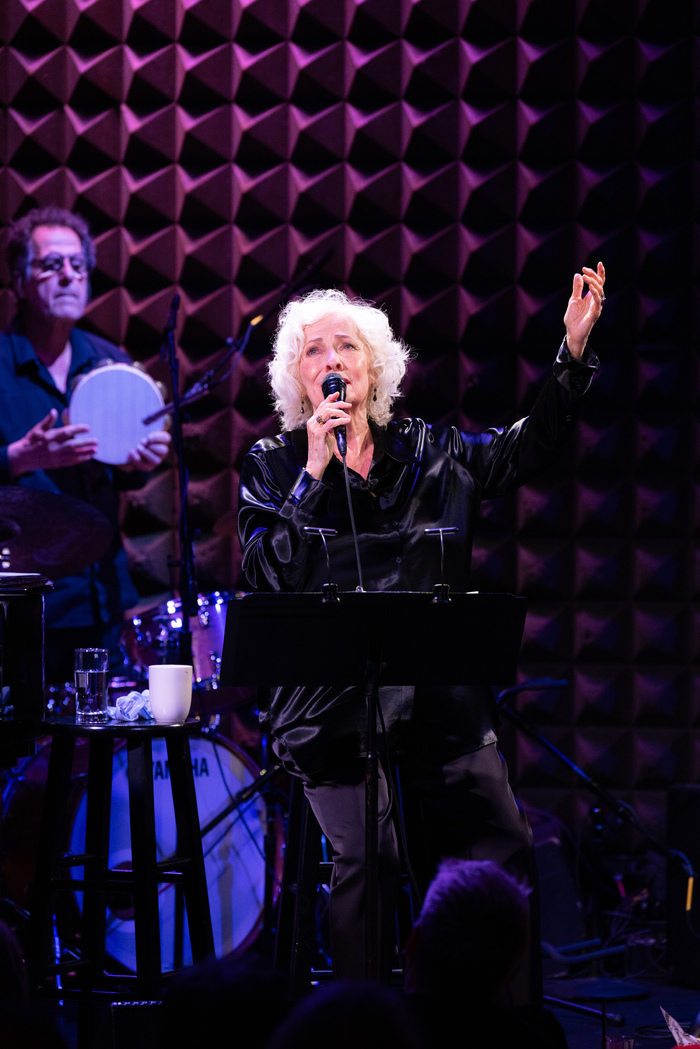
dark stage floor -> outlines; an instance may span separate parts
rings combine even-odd
[[[700,991],[672,985],[662,976],[629,981],[645,996],[629,1000],[606,1001],[606,1014],[616,1014],[624,1019],[622,1023],[607,1022],[606,1029],[610,1036],[623,1035],[634,1038],[634,1049],[670,1049],[674,1044],[663,1019],[661,1006],[687,1029],[693,1022],[700,1009]],[[602,1025],[600,1016],[585,1016],[547,1003],[564,1027],[570,1049],[596,1049],[601,1045]],[[544,991],[551,996],[566,999],[568,981],[548,981]],[[600,1012],[601,1003],[592,1001],[582,1003]],[[615,986],[619,983],[624,991],[624,982],[614,981]]]
[[[700,991],[670,984],[663,975],[630,980],[629,992],[644,995],[628,1000],[620,999],[607,1001],[605,1009],[608,1016],[607,1033],[612,1036],[625,1036],[634,1038],[634,1049],[671,1049],[674,1043],[663,1020],[661,1006],[687,1029],[693,1022],[700,1009]],[[569,1049],[597,1049],[601,1046],[602,1024],[600,1015],[583,1015],[563,1007],[547,1003],[562,1025],[566,1033]],[[125,1041],[116,1045],[108,1038],[100,1040],[98,1049],[153,1049],[150,1023],[145,1019],[143,1025],[136,1024],[132,1018],[129,1023],[129,1033]],[[76,1049],[77,1042],[75,1005],[69,1004],[63,1006],[52,1006],[50,1012],[57,1019],[68,1049]],[[566,979],[546,982],[545,992],[550,996],[564,999],[573,988]],[[590,1009],[600,1011],[600,1002],[592,1001],[584,1004]],[[615,988],[624,992],[624,981],[614,980]],[[622,1024],[616,1021],[615,1016],[624,1018]],[[580,981],[576,987],[581,990]]]

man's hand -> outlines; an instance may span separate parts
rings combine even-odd
[[[592,328],[601,314],[604,297],[605,270],[603,264],[599,262],[596,270],[584,266],[581,273],[574,274],[573,287],[564,318],[567,334],[567,347],[572,357],[580,360]],[[588,284],[588,292],[582,297],[584,283]]]
[[[147,435],[129,454],[127,462],[121,468],[127,472],[140,471],[152,472],[163,461],[168,453],[172,435],[165,431],[158,431]]]
[[[87,433],[90,429],[87,425],[79,424],[56,427],[58,412],[53,408],[47,416],[38,423],[23,437],[8,446],[8,465],[10,474],[13,479],[33,470],[52,469],[80,464],[93,458],[97,449],[97,441],[92,439],[75,440],[76,436]]]

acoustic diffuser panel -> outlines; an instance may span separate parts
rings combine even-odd
[[[525,413],[558,348],[572,276],[583,264],[606,263],[608,299],[593,341],[603,363],[570,451],[558,467],[511,497],[486,505],[474,559],[476,588],[519,592],[530,599],[520,674],[567,678],[565,690],[528,694],[516,702],[602,783],[636,804],[658,832],[668,783],[695,780],[700,770],[698,674],[697,283],[697,26],[691,4],[646,0],[284,0],[4,0],[0,12],[2,39],[0,217],[6,222],[36,205],[57,203],[81,212],[92,224],[99,254],[86,326],[122,345],[167,387],[169,375],[159,356],[160,335],[174,292],[182,296],[178,342],[182,388],[190,387],[258,312],[266,315],[232,377],[192,407],[185,431],[198,586],[203,593],[242,586],[238,542],[226,531],[235,511],[240,460],[254,439],[277,430],[266,385],[265,360],[285,282],[308,267],[308,284],[334,285],[384,304],[395,329],[417,349],[401,410],[472,429],[512,420]],[[177,475],[172,463],[124,501],[123,525],[131,566],[145,606],[156,604],[172,586],[166,557],[177,552]],[[578,823],[593,799],[538,745],[518,735],[508,741],[513,778],[522,796]],[[8,287],[0,296],[3,322],[13,313]]]

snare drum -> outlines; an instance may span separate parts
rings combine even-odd
[[[267,826],[267,810],[264,798],[257,792],[247,801],[225,812],[236,794],[259,778],[259,769],[245,753],[225,739],[199,735],[190,741],[200,827],[210,827],[202,841],[216,955],[241,952],[255,940],[262,926],[266,875],[265,838]],[[50,742],[46,742],[36,756],[24,762],[5,791],[5,825],[10,833],[3,844],[4,894],[24,908],[28,903],[28,888],[32,880]],[[131,856],[126,745],[121,741],[114,753],[109,852],[109,868],[131,868]],[[159,861],[176,854],[176,831],[165,740],[154,738],[152,751],[157,852]],[[136,971],[133,900],[126,894],[108,900],[106,952],[128,971]],[[87,791],[80,751],[76,746],[75,778],[67,824],[67,839],[63,846],[71,853],[84,853]],[[180,964],[175,957],[176,925],[176,892],[174,886],[163,882],[159,892],[162,968],[168,972]],[[282,821],[276,820],[274,828],[274,882],[279,886],[282,870]],[[58,916],[60,937],[70,938],[74,922],[67,912]],[[182,964],[192,964],[186,921]],[[72,868],[73,877],[82,877],[82,868]],[[81,893],[75,893],[76,906],[80,907]],[[19,855],[7,854],[13,844]]]
[[[154,664],[168,662],[171,655],[176,655],[178,648],[178,636],[183,627],[182,603],[174,599],[134,617],[125,629],[124,642],[128,656],[134,666],[144,668]],[[238,594],[217,591],[210,594],[199,594],[197,600],[197,615],[191,619],[193,665],[197,688],[214,688],[218,686],[228,603]]]

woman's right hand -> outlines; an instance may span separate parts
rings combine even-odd
[[[350,423],[351,419],[346,409],[351,407],[348,401],[339,401],[339,392],[333,392],[315,408],[307,424],[308,456],[305,471],[318,480],[322,478],[326,468],[335,451],[336,443],[333,431],[338,426]]]

